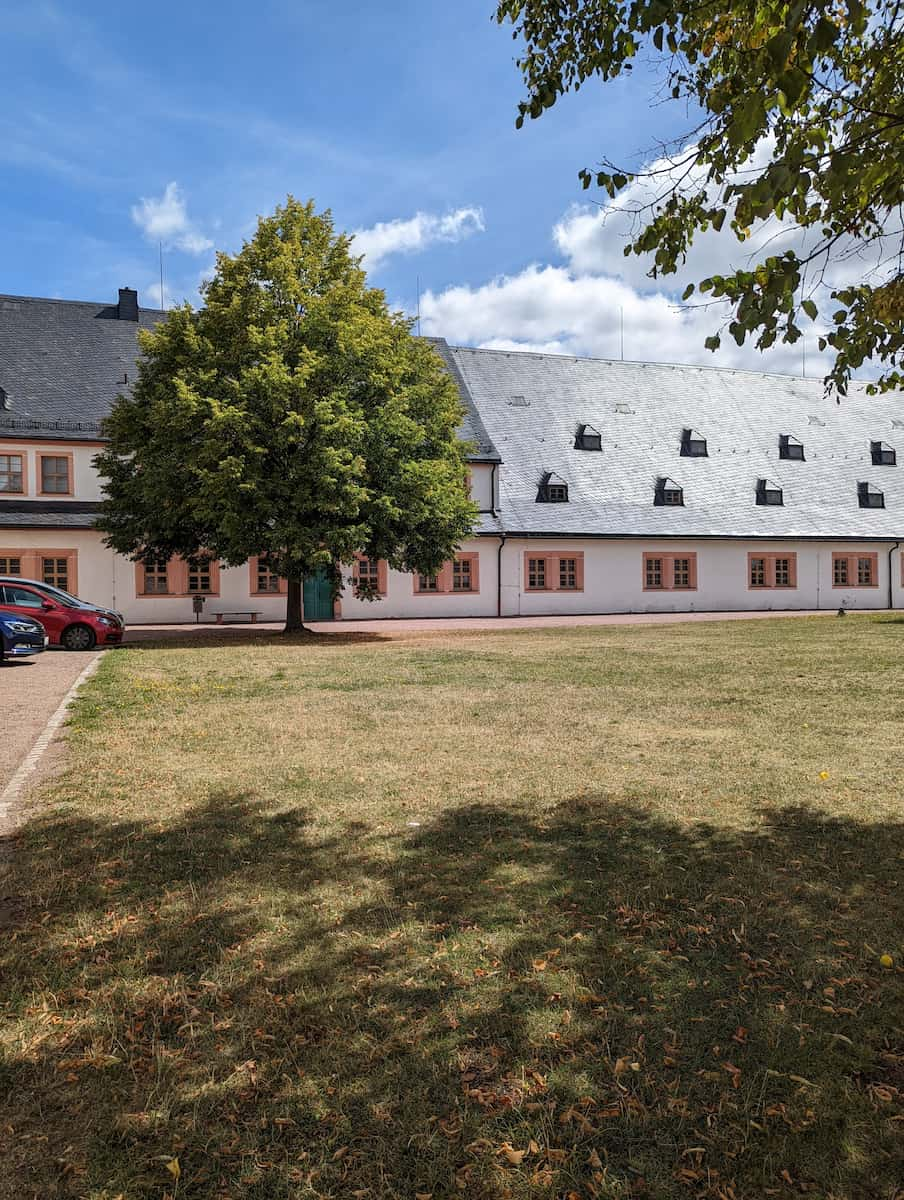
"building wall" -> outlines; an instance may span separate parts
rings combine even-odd
[[[348,567],[343,569],[344,588],[341,600],[342,619],[416,618],[494,616],[497,610],[496,583],[496,540],[474,538],[463,543],[460,550],[461,554],[477,554],[479,559],[476,591],[456,593],[451,591],[429,594],[419,593],[416,589],[417,578],[413,575],[391,569],[387,571],[387,592],[384,598],[372,601],[359,598],[354,594],[352,572]]]
[[[508,539],[502,551],[501,615],[542,615],[594,613],[793,609],[886,608],[888,601],[888,543],[839,543],[700,540]],[[23,554],[23,574],[40,575],[42,556],[69,556],[70,588],[88,600],[120,609],[130,623],[175,623],[194,620],[192,597],[177,587],[174,594],[146,596],[138,594],[135,564],[105,548],[100,534],[89,530],[0,528],[0,557],[11,552]],[[386,596],[371,602],[355,596],[352,571],[345,568],[340,610],[343,619],[495,616],[498,610],[497,574],[499,538],[473,538],[462,545],[460,553],[475,556],[475,590],[454,592],[449,572],[439,593],[419,593],[414,576],[392,570],[386,571]],[[91,463],[101,444],[59,443],[14,439],[0,444],[0,451],[25,455],[27,499],[40,497],[39,454],[72,455],[74,491],[69,500],[88,501],[100,499],[99,479]],[[280,620],[286,611],[284,594],[254,594],[249,564],[220,571],[215,594],[204,598],[204,616],[220,611],[255,610],[262,620]],[[664,555],[697,555],[694,589],[652,591],[644,587],[644,553]],[[795,587],[750,589],[748,555],[796,555]],[[832,553],[876,554],[876,585],[834,587]],[[471,495],[482,512],[493,511],[499,498],[493,494],[494,472],[490,464],[470,464]],[[533,592],[526,587],[526,557],[549,557],[551,588]],[[580,587],[576,590],[559,590],[554,579],[559,556],[579,561]],[[904,606],[900,551],[895,552],[892,572],[894,605]]]
[[[763,542],[751,540],[588,540],[509,539],[503,552],[502,615],[544,615],[566,613],[708,611],[815,609],[879,609],[888,607],[888,543]],[[525,558],[553,554],[567,554],[583,553],[583,591],[528,591],[525,586]],[[644,586],[644,555],[696,555],[696,587],[691,590],[646,590]],[[796,555],[796,587],[752,589],[748,586],[750,555]],[[833,585],[833,553],[855,556],[876,554],[876,585],[867,587],[849,586],[837,587]],[[894,551],[892,572],[894,606],[904,604],[900,551]]]
[[[81,443],[41,440],[12,439],[7,441],[0,440],[0,455],[20,455],[24,458],[25,478],[25,488],[22,493],[10,494],[4,493],[5,498],[35,499],[42,496],[41,485],[40,455],[71,457],[72,466],[70,484],[73,490],[70,494],[54,494],[51,499],[73,499],[89,502],[102,500],[99,477],[93,465],[93,459],[102,447],[102,443]]]
[[[888,605],[888,543],[856,543],[685,541],[508,539],[502,553],[501,615],[548,615],[589,613],[817,609],[885,609]],[[100,534],[85,530],[0,530],[0,556],[12,553],[24,555],[23,574],[38,574],[42,555],[71,555],[72,588],[85,599],[121,610],[130,624],[194,621],[191,594],[139,596],[135,564],[104,547]],[[461,546],[461,554],[477,555],[476,591],[468,593],[418,593],[413,575],[388,569],[386,596],[372,602],[355,596],[352,570],[345,568],[340,610],[342,619],[414,618],[496,616],[498,538],[470,539]],[[220,570],[216,595],[205,596],[204,619],[219,611],[256,610],[260,620],[281,620],[285,612],[285,595],[254,595],[249,564]],[[644,586],[644,555],[696,556],[696,587],[690,590],[647,591]],[[532,592],[526,588],[526,558],[548,557],[550,563],[582,556],[582,590]],[[796,555],[796,587],[749,589],[749,555]],[[833,586],[833,556],[836,552],[857,557],[875,554],[875,586]],[[894,550],[892,562],[893,606],[904,607],[901,550]]]
[[[496,507],[496,499],[493,493],[496,474],[491,464],[481,463],[469,464],[470,488],[470,496],[481,511],[486,512],[490,511]]]
[[[177,594],[146,596],[137,595],[138,588],[135,563],[106,551],[115,561],[115,584],[116,608],[123,613],[129,624],[162,624],[194,621],[193,596],[188,594]],[[276,621],[284,619],[286,610],[286,597],[281,594],[265,595],[251,594],[251,576],[249,564],[234,568],[221,567],[217,573],[216,594],[205,595],[201,619],[210,620],[217,611],[257,611],[261,621]],[[100,603],[83,586],[80,593],[84,598]]]

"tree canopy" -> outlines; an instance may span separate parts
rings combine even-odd
[[[904,196],[904,4],[857,0],[744,0],[729,4],[676,0],[499,0],[496,18],[511,23],[524,48],[517,62],[528,90],[515,123],[540,116],[562,96],[593,79],[608,81],[631,70],[641,51],[665,65],[668,96],[700,113],[697,125],[667,149],[668,163],[634,174],[603,156],[598,167],[580,171],[585,188],[595,183],[613,197],[646,176],[651,200],[638,208],[639,228],[624,253],[652,256],[652,275],[673,273],[682,265],[696,234],[726,225],[742,243],[765,221],[776,221],[776,238],[765,242],[749,266],[700,281],[698,291],[732,306],[728,329],[739,345],[751,337],[759,349],[801,338],[803,318],[818,324],[820,348],[834,355],[829,381],[844,393],[851,374],[869,359],[881,364],[880,390],[902,386],[904,295],[902,216]],[[721,344],[718,333],[706,340],[710,350]],[[801,234],[782,250],[791,230]]]
[[[458,392],[429,343],[412,336],[410,320],[388,310],[383,292],[369,287],[348,236],[334,231],[331,215],[289,197],[236,255],[218,254],[215,277],[202,287],[204,306],[196,312],[187,304],[170,312],[153,331],[139,334],[143,355],[132,394],[118,397],[104,427],[108,444],[95,461],[105,483],[100,523],[108,546],[135,559],[206,555],[235,567],[260,554],[274,572],[289,580],[287,628],[300,627],[300,582],[306,574],[352,562],[359,551],[403,570],[434,573],[471,529],[476,513],[466,491],[465,447],[456,436],[463,415]]]

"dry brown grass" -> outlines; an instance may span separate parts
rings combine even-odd
[[[23,831],[4,890],[23,904],[1,953],[0,1142],[8,1137],[0,1196],[360,1197],[772,1196],[891,1197],[902,1176],[904,1061],[901,972],[878,961],[900,941],[902,624],[886,617],[357,639],[259,637],[125,650],[108,657],[75,711],[69,770],[45,790],[46,812]]]

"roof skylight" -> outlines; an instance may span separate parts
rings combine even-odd
[[[536,499],[536,503],[567,503],[569,498],[567,482],[559,476],[551,472],[545,472],[541,478]]]
[[[683,488],[670,478],[658,477],[655,482],[653,506],[684,506]]]
[[[803,443],[792,435],[786,434],[779,435],[779,458],[783,460],[805,461],[804,450]]]
[[[863,481],[857,483],[859,508],[881,509],[885,508],[884,493],[869,482]]]
[[[578,450],[591,451],[601,451],[601,435],[599,431],[590,425],[582,424],[577,427],[575,437],[574,448]]]
[[[708,457],[707,441],[697,431],[690,429],[683,429],[681,438],[680,453],[682,457]]]
[[[892,466],[897,465],[895,449],[885,442],[881,441],[871,441],[871,457],[873,465],[885,465]]]
[[[766,506],[783,506],[783,491],[781,487],[773,481],[766,479],[758,479],[756,489],[756,504]]]

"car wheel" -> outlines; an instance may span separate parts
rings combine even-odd
[[[96,643],[96,636],[94,632],[89,626],[82,624],[75,624],[66,628],[61,637],[61,644],[65,649],[73,651],[83,651],[93,649]]]

